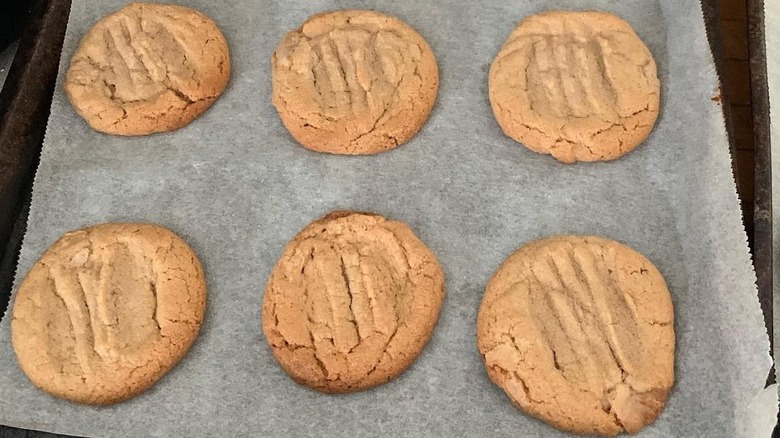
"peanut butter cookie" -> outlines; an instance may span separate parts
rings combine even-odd
[[[146,3],[133,3],[102,19],[92,27],[82,40],[72,59],[65,81],[65,90],[73,106],[92,128],[103,133],[122,135],[141,135],[174,130],[188,124],[205,111],[220,95],[227,86],[230,73],[230,62],[226,40],[213,21],[202,13],[186,7]]]
[[[552,156],[564,163],[613,160],[631,151],[646,139],[655,124],[659,109],[660,86],[652,54],[627,22],[611,14],[599,12],[549,12],[531,16],[523,20],[511,34],[492,64],[489,75],[489,95],[494,114],[504,133],[534,151]]]
[[[268,282],[263,302],[263,329],[274,355],[281,366],[296,382],[324,392],[333,393],[353,392],[382,384],[394,378],[410,366],[426,344],[436,323],[444,294],[443,274],[436,258],[405,224],[372,214],[351,212],[333,212],[306,227],[287,245]]]
[[[21,368],[35,386],[53,395],[76,402],[101,405],[115,403],[137,395],[153,385],[184,356],[196,338],[204,315],[206,294],[204,275],[199,260],[187,244],[169,230],[150,224],[107,223],[67,233],[48,249],[25,277],[15,298],[11,324],[13,346]]]
[[[298,29],[287,34],[273,55],[273,101],[285,126],[296,140],[305,147],[316,151],[338,154],[374,154],[392,149],[413,137],[423,126],[433,106],[438,91],[438,68],[432,51],[424,39],[413,29],[399,19],[371,11],[348,10],[319,14],[311,17]]]
[[[634,433],[655,420],[663,408],[674,381],[674,352],[673,309],[670,294],[660,273],[645,257],[620,243],[597,237],[559,236],[536,241],[523,246],[505,261],[489,282],[478,315],[478,345],[490,379],[504,390],[514,404],[522,410],[560,429],[577,433],[613,436],[623,432]]]

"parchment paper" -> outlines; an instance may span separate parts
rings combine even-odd
[[[643,437],[746,437],[746,405],[764,385],[769,365],[767,334],[761,316],[732,174],[721,108],[711,99],[717,92],[717,82],[698,1],[506,1],[491,3],[422,0],[380,1],[191,1],[220,25],[232,49],[233,74],[229,89],[204,116],[180,131],[139,138],[110,137],[91,131],[69,105],[60,84],[80,37],[103,15],[122,6],[123,1],[74,0],[62,62],[19,267],[17,284],[48,245],[65,231],[104,221],[152,221],[172,228],[194,246],[205,266],[209,288],[207,317],[199,338],[187,357],[149,392],[128,402],[106,408],[84,407],[57,400],[35,389],[17,367],[10,342],[8,316],[0,327],[0,421],[9,425],[92,436],[563,436],[560,432],[519,412],[487,377],[475,345],[476,315],[488,278],[510,253],[528,240],[559,233],[598,234],[622,241],[650,257],[667,279],[675,304],[677,384],[659,421],[642,432]],[[366,392],[331,397],[298,386],[276,365],[260,331],[260,307],[265,282],[285,243],[307,223],[333,209],[367,209],[408,223],[438,256],[446,275],[447,295],[433,339],[409,371],[391,383]],[[655,55],[663,88],[661,117],[648,142],[616,162],[567,166],[531,152],[503,135],[492,114],[487,97],[487,73],[491,62],[515,24],[527,14],[559,8],[598,9],[614,12],[630,21]],[[304,150],[289,137],[271,104],[270,57],[281,37],[315,12],[348,7],[372,8],[401,17],[421,32],[437,55],[441,73],[440,95],[428,123],[415,139],[394,151],[371,157],[328,156]]]

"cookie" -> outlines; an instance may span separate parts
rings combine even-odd
[[[489,97],[495,117],[506,135],[539,153],[549,154],[565,164],[580,161],[605,161],[619,158],[634,149],[648,137],[658,116],[660,87],[652,54],[627,22],[611,14],[600,12],[549,12],[527,17],[512,32],[492,64],[489,75]]]
[[[646,258],[625,245],[599,237],[559,236],[536,241],[523,246],[508,258],[490,280],[479,311],[477,327],[478,346],[490,379],[504,391],[518,408],[560,429],[577,433],[613,436],[623,432],[634,433],[655,420],[663,408],[674,381],[674,354],[673,307],[669,291],[661,274]]]
[[[262,327],[273,354],[281,366],[296,382],[326,393],[341,393],[357,391],[382,384],[394,378],[410,366],[428,341],[436,323],[444,294],[443,273],[434,254],[421,242],[405,224],[368,213],[337,211],[315,221],[302,230],[285,248],[268,281],[263,301]]]
[[[438,90],[438,67],[432,50],[417,32],[399,19],[371,11],[347,10],[316,15],[310,18],[298,29],[286,34],[273,55],[273,102],[285,126],[298,143],[311,150],[336,154],[373,154],[390,150],[412,138],[423,126],[433,106]]]
[[[146,3],[131,3],[120,10],[103,18],[87,32],[73,56],[65,80],[64,87],[72,105],[93,129],[110,134],[133,136],[175,130],[188,124],[208,109],[226,88],[230,73],[230,63],[227,42],[213,21],[202,13],[186,7]]]
[[[51,394],[74,402],[100,405],[111,404],[133,397],[151,387],[184,356],[198,335],[205,309],[206,289],[203,271],[196,255],[188,245],[169,230],[151,224],[107,223],[67,233],[49,248],[27,274],[19,289],[13,306],[11,326],[13,345],[20,367],[35,386]]]

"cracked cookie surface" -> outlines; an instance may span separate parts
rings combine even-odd
[[[522,410],[560,429],[578,433],[611,436],[624,432],[634,433],[655,420],[663,408],[674,381],[674,348],[673,309],[670,295],[662,276],[648,259],[625,245],[599,237],[557,236],[532,242],[520,248],[505,261],[490,280],[479,311],[477,327],[478,346],[490,379],[505,391],[513,403]]]
[[[227,42],[213,21],[202,13],[186,7],[146,3],[131,3],[120,10],[103,18],[91,28],[81,41],[71,60],[64,87],[73,106],[92,128],[101,132],[118,135],[143,135],[174,130],[186,125],[207,110],[226,88],[231,73]]]
[[[184,241],[167,229],[150,224],[108,223],[66,233],[43,254],[24,279],[15,298],[11,324],[13,346],[21,368],[35,386],[53,395],[79,403],[104,405],[118,402],[139,394],[153,385],[184,356],[198,335],[205,309],[206,287],[202,267],[194,252]]]
[[[288,33],[281,42],[272,57],[273,69],[273,102],[285,126],[297,142],[310,150],[337,154],[374,154],[392,149],[412,138],[423,126],[433,106],[438,90],[438,69],[434,55],[427,43],[415,30],[397,18],[370,11],[348,10],[318,14],[311,17],[298,29]]]
[[[489,75],[489,95],[494,115],[505,134],[536,152],[551,155],[562,162],[614,160],[631,151],[646,139],[654,125],[659,112],[660,86],[652,54],[627,22],[611,14],[599,12],[549,12],[527,17],[512,32],[492,64]]]
[[[368,213],[337,211],[313,222],[303,230],[287,245],[268,282],[263,301],[263,330],[275,357],[283,369],[297,382],[323,392],[338,393],[357,391],[382,384],[394,378],[410,366],[428,341],[436,323],[444,294],[443,273],[434,254],[419,240],[405,224]]]

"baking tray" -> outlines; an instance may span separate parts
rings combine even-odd
[[[31,197],[32,183],[42,145],[58,68],[60,54],[70,8],[70,0],[37,0],[31,7],[25,28],[20,37],[14,60],[0,92],[0,309],[6,308],[11,291],[14,271],[26,225],[26,219]],[[65,436],[36,431],[19,429],[0,425],[0,438],[40,438]]]
[[[0,312],[4,308],[9,296],[18,252],[24,232],[33,174],[36,169],[46,123],[70,1],[66,0],[41,0],[36,3],[31,22],[21,39],[18,53],[0,97],[0,169],[0,224],[0,247],[5,249],[0,267]],[[761,97],[766,96],[765,57],[763,42],[763,1],[751,0],[749,10],[751,49],[751,58],[756,147],[756,207],[755,236],[753,240],[754,261],[758,276],[759,295],[768,329],[772,334],[772,297],[771,198],[771,178],[769,164],[769,139],[768,106]],[[704,0],[702,5],[709,38],[719,74],[722,70],[722,44],[718,27],[716,0]],[[53,436],[57,435],[0,426],[0,437]],[[727,101],[723,102],[724,116],[729,120]],[[732,152],[735,144],[730,134]]]
[[[14,60],[0,92],[0,252],[0,310],[6,307],[11,289],[16,262],[25,227],[26,209],[29,204],[33,178],[40,153],[49,112],[71,0],[38,0],[32,9],[27,26],[21,36]]]
[[[763,309],[773,351],[774,351],[773,302],[773,274],[774,270],[773,249],[772,175],[770,129],[770,111],[767,69],[764,11],[764,0],[747,0],[748,21],[749,55],[751,78],[751,97],[753,117],[753,135],[755,151],[755,173],[753,262],[756,270],[760,301]],[[769,378],[770,382],[775,382],[774,372]]]
[[[769,133],[770,132],[768,95],[766,73],[766,54],[764,36],[764,0],[747,0],[750,56],[751,92],[755,157],[754,188],[754,211],[752,227],[748,227],[748,236],[757,277],[759,299],[770,338],[770,342],[773,346],[773,259],[772,214],[771,196],[772,190],[771,163]],[[725,69],[723,51],[723,43],[719,17],[719,2],[715,0],[703,0],[702,5],[709,40],[719,77],[723,77]],[[732,157],[737,156],[728,96],[721,94],[720,98],[726,123]],[[746,182],[740,181],[737,160],[733,159],[734,174],[738,187]],[[767,379],[767,385],[775,383],[776,379],[773,367]]]

